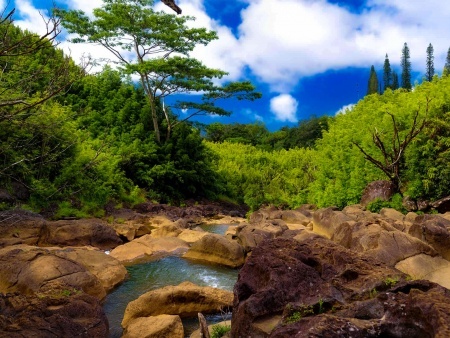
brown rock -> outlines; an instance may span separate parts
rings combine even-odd
[[[174,224],[167,224],[160,226],[156,228],[151,231],[151,237],[155,238],[166,237],[176,237],[183,231],[180,227],[173,223]]]
[[[223,236],[216,234],[207,234],[192,245],[183,257],[188,258],[207,261],[232,267],[239,267],[244,263],[245,257],[243,248],[235,241],[229,240]]]
[[[208,331],[210,335],[211,337],[213,333],[213,327],[217,325],[227,326],[227,327],[231,328],[231,322],[230,320],[226,320],[215,324],[209,325],[208,326]],[[191,338],[204,338],[204,336],[201,336],[200,331],[200,329],[198,329],[191,333],[192,334],[188,337]]]
[[[10,211],[6,211],[0,212],[0,248],[10,245],[21,244],[35,245],[38,243],[39,237],[43,227],[46,222],[42,216],[25,210],[12,210]]]
[[[122,338],[160,338],[164,337],[177,338],[184,338],[184,329],[180,317],[177,315],[164,315],[137,318],[131,321],[124,331]]]
[[[210,287],[201,287],[189,282],[184,282],[176,286],[169,286],[148,292],[144,294],[137,299],[129,303],[125,311],[122,323],[122,327],[126,328],[133,320],[140,317],[157,316],[161,314],[178,315],[181,317],[196,317],[198,312],[207,313],[219,312],[223,309],[230,307],[233,301],[233,294],[231,292]]]
[[[62,337],[107,338],[109,335],[108,322],[98,299],[66,285],[52,282],[48,284],[46,289],[42,289],[38,295],[8,294],[0,294],[0,336],[12,338],[33,337]]]
[[[178,236],[178,238],[190,244],[195,242],[199,240],[204,236],[208,234],[207,232],[203,231],[196,230],[184,229]]]
[[[99,279],[90,272],[81,264],[68,258],[60,257],[56,254],[44,248],[40,248],[23,245],[17,245],[0,249],[0,264],[1,268],[0,281],[0,292],[19,292],[30,295],[35,293],[46,287],[50,283],[59,282],[74,288],[82,290],[88,294],[101,299],[105,298],[106,293]]]
[[[333,208],[326,208],[318,210],[314,213],[313,220],[313,231],[329,239],[331,239],[334,233],[342,226],[346,226],[350,223],[347,222],[352,222],[353,220],[351,217],[340,211],[337,211]],[[345,223],[345,225],[342,224]]]
[[[450,260],[450,221],[438,215],[422,215],[417,217],[409,229],[409,234],[429,244],[443,257],[448,260]]]
[[[450,196],[447,196],[432,203],[431,202],[431,206],[440,213],[444,213],[450,211]]]
[[[93,246],[104,250],[108,250],[114,248],[122,243],[122,241],[113,229],[103,221],[96,219],[83,219],[79,220],[63,220],[52,222],[46,222],[39,241],[39,246],[51,246],[55,245],[62,246]]]
[[[169,237],[153,238],[149,235],[145,235],[130,242],[117,247],[110,252],[110,256],[115,258],[123,264],[131,265],[153,260],[170,255],[180,255],[187,251],[189,247],[185,241],[175,237]]]
[[[378,180],[380,181],[375,181],[368,184],[363,192],[360,203],[364,206],[367,206],[371,202],[377,199],[380,199],[384,201],[388,201],[393,195],[395,191],[395,188],[392,182],[384,180]]]

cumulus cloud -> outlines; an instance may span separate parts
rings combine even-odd
[[[270,108],[271,112],[275,115],[276,120],[283,122],[287,121],[290,122],[297,122],[296,111],[297,113],[298,101],[289,94],[280,94],[270,100]]]
[[[348,112],[353,110],[353,108],[357,105],[353,103],[351,104],[345,105],[338,110],[335,114],[335,115],[342,114],[346,114]]]

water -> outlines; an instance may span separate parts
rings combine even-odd
[[[204,224],[200,226],[202,229],[208,232],[217,234],[224,235],[228,228],[230,226],[226,224]]]
[[[121,323],[125,309],[128,303],[146,292],[169,285],[177,285],[184,281],[190,281],[201,286],[210,286],[231,291],[233,290],[234,285],[237,280],[238,270],[215,265],[187,260],[180,257],[168,257],[155,261],[127,267],[130,278],[110,294],[106,298],[103,307],[109,321],[111,338],[117,338],[121,337],[122,333]],[[183,320],[183,324],[185,328],[185,335],[189,335],[193,331],[198,328],[198,319]],[[214,316],[206,316],[208,324],[228,319],[230,315],[223,319],[221,315]]]

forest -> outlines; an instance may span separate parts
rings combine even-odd
[[[0,193],[0,210],[19,207],[39,212],[52,218],[103,216],[107,208],[129,206],[145,201],[182,205],[188,200],[204,199],[245,204],[252,210],[264,205],[292,208],[308,203],[321,207],[334,206],[341,208],[358,202],[366,185],[373,180],[385,179],[394,182],[397,190],[391,205],[401,210],[401,199],[406,196],[414,200],[436,200],[448,195],[450,187],[450,76],[444,71],[442,76],[435,75],[411,89],[388,87],[367,95],[351,109],[334,116],[313,117],[271,133],[263,124],[200,124],[190,118],[204,114],[228,115],[232,113],[220,107],[220,102],[227,99],[254,100],[261,96],[250,82],[236,82],[218,85],[213,80],[226,75],[225,71],[208,68],[188,54],[198,44],[206,44],[217,38],[214,32],[187,27],[187,18],[153,12],[150,8],[135,19],[152,28],[137,40],[159,48],[154,53],[159,56],[145,60],[149,49],[137,49],[137,63],[130,63],[116,51],[119,46],[125,48],[118,32],[122,29],[134,29],[123,13],[124,8],[113,7],[114,1],[105,1],[105,6],[95,12],[96,20],[76,11],[60,11],[47,23],[47,34],[39,36],[18,28],[8,13],[0,21]],[[79,66],[56,46],[62,26],[78,36],[78,41],[96,42],[108,47],[118,58],[119,67],[104,66],[101,72],[89,73],[90,60]],[[171,108],[164,106],[165,96],[193,91],[203,93],[200,101],[184,101]],[[172,25],[178,36],[190,38],[183,40],[157,30],[161,24]],[[176,109],[189,110],[188,118],[180,117]]]

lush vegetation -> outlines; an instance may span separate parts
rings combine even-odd
[[[213,124],[202,126],[180,118],[174,111],[181,107],[192,110],[191,116],[203,113],[230,114],[217,105],[218,100],[226,98],[254,99],[260,96],[249,82],[234,83],[218,86],[212,80],[223,75],[224,71],[209,69],[187,56],[193,45],[174,42],[175,37],[156,30],[159,46],[186,55],[186,60],[172,59],[164,53],[159,63],[122,64],[122,69],[113,69],[107,66],[99,74],[90,74],[53,46],[60,22],[53,17],[54,24],[43,37],[21,31],[7,15],[0,23],[1,35],[0,65],[2,70],[0,81],[0,189],[14,195],[15,202],[0,203],[0,209],[18,204],[59,217],[70,216],[102,215],[105,206],[130,205],[147,199],[178,204],[187,199],[219,199],[247,204],[252,210],[266,204],[293,208],[305,203],[313,203],[320,207],[334,205],[340,207],[359,202],[364,187],[372,180],[383,179],[392,180],[398,191],[392,203],[401,209],[401,197],[435,200],[447,195],[450,187],[450,77],[446,71],[440,79],[437,75],[410,91],[403,88],[393,90],[390,66],[386,55],[384,80],[386,84],[382,96],[375,90],[350,110],[333,117],[313,117],[293,127],[271,132],[262,124]],[[89,41],[118,46],[120,36],[114,32],[108,35],[103,21],[110,17],[115,2],[122,6],[125,2],[108,0],[98,14],[96,25],[80,12],[59,13],[72,29]],[[149,9],[148,17],[140,17],[142,25],[152,25],[155,21],[173,25],[186,34],[195,34],[194,43],[208,43],[216,34],[203,30],[190,30],[184,26],[187,20],[164,15],[160,17]],[[197,102],[181,102],[172,108],[164,105],[164,95],[175,93],[175,88],[185,91],[201,91],[204,96]],[[111,20],[114,27],[133,29],[118,16],[120,11]],[[143,79],[140,84],[131,80],[131,75],[138,73]],[[376,201],[370,207],[374,210],[386,205],[383,201]],[[150,2],[130,2],[138,6]],[[155,42],[147,35],[141,39]],[[147,73],[149,68],[156,69],[155,73]],[[164,77],[164,85],[157,81]]]

